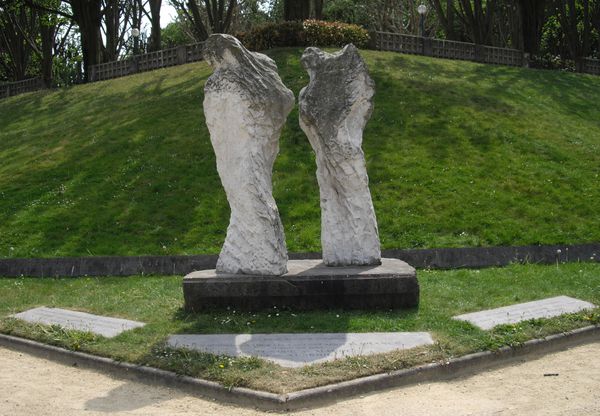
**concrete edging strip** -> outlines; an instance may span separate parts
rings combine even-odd
[[[271,393],[236,387],[230,389],[213,382],[186,376],[181,376],[168,371],[116,361],[111,359],[68,350],[13,336],[0,334],[0,346],[59,362],[67,365],[80,366],[97,370],[118,377],[150,384],[177,388],[194,395],[265,410],[276,410],[280,411],[311,407],[322,405],[363,393],[422,382],[452,378],[506,363],[512,360],[532,354],[537,355],[548,353],[581,343],[600,340],[600,325],[593,325],[564,333],[528,341],[518,347],[504,347],[496,351],[489,351],[474,353],[442,363],[433,363],[383,374],[379,374],[333,384],[280,395]]]

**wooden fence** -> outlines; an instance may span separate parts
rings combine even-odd
[[[422,55],[440,58],[474,61],[483,63],[514,66],[528,66],[528,58],[522,51],[476,44],[387,32],[372,32],[372,47],[378,50]],[[198,61],[202,60],[202,54],[204,42],[201,42],[135,56],[122,60],[95,65],[89,68],[89,82],[105,80],[156,69]],[[35,91],[43,88],[43,84],[39,77],[27,80],[4,84],[0,84],[0,99],[27,92]],[[600,75],[600,60],[587,58],[582,61],[581,72]]]
[[[513,66],[527,66],[527,60],[523,51],[513,49],[493,47],[485,45],[422,37],[417,36],[386,32],[373,32],[374,42],[375,49],[386,51],[391,51],[429,56],[440,58],[463,60],[494,64]]]
[[[583,72],[596,75],[600,75],[600,60],[587,58],[583,60],[582,71]]]
[[[89,82],[93,82],[120,77],[131,74],[148,71],[156,69],[188,63],[202,60],[202,53],[204,42],[193,44],[185,45],[144,54],[134,56],[124,60],[109,62],[89,67]]]
[[[43,81],[39,78],[32,78],[30,79],[24,80],[10,83],[0,84],[0,98],[6,98],[28,92],[36,91],[44,88]]]

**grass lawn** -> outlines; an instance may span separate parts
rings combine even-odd
[[[600,242],[600,100],[600,77],[566,73],[512,68],[365,50],[365,58],[376,83],[375,110],[365,132],[364,147],[383,248],[442,247]],[[215,168],[215,161],[202,111],[203,85],[211,71],[205,63],[196,63],[55,91],[43,91],[0,100],[0,257],[47,257],[60,256],[218,253],[222,244],[229,217],[228,205]],[[297,108],[290,115],[281,137],[281,150],[274,169],[274,190],[290,251],[320,251],[320,210],[314,158],[308,141],[298,126]],[[283,49],[268,52],[275,58],[285,83],[297,93],[309,80],[299,63],[301,49]]]
[[[473,352],[520,344],[526,340],[594,324],[600,324],[600,308],[557,318],[533,320],[518,324],[500,326],[491,331],[482,331],[467,323],[451,320],[454,315],[561,295],[570,296],[600,305],[600,263],[569,263],[551,266],[522,265],[476,270],[434,271],[423,270],[418,272],[421,289],[421,302],[418,309],[403,311],[346,311],[296,312],[276,309],[252,313],[242,313],[233,310],[201,314],[189,314],[182,311],[182,277],[72,278],[47,279],[31,278],[0,278],[0,332],[33,339],[55,345],[130,362],[149,365],[220,382],[227,386],[243,386],[280,393],[451,358]],[[169,334],[184,333],[360,332],[369,331],[430,331],[436,341],[436,345],[408,351],[347,359],[295,369],[284,368],[255,358],[234,358],[166,348],[164,343]],[[75,331],[66,331],[56,327],[27,324],[7,316],[37,306],[60,307],[147,322],[145,327],[126,332],[112,339]]]

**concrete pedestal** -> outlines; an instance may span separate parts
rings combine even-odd
[[[301,310],[336,308],[351,309],[392,309],[417,307],[419,300],[419,288],[415,269],[403,261],[396,259],[383,259],[380,266],[326,267],[321,260],[289,260],[288,265],[288,273],[282,276],[266,276],[231,274],[218,274],[213,270],[196,271],[184,277],[183,288],[186,310],[199,312],[229,307],[235,310],[255,310],[276,307],[286,307]]]

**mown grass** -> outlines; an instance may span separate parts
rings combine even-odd
[[[533,320],[518,324],[500,326],[491,331],[482,331],[467,323],[450,319],[458,314],[561,295],[571,296],[600,305],[600,265],[592,263],[571,263],[554,266],[522,265],[479,270],[419,271],[421,301],[418,309],[403,311],[343,311],[339,310],[308,312],[272,309],[267,311],[243,312],[232,310],[192,315],[182,311],[181,277],[73,278],[42,279],[36,278],[0,278],[0,332],[29,338],[79,351],[84,351],[129,362],[149,365],[220,382],[228,386],[243,386],[277,392],[285,392],[434,361],[440,361],[472,352],[494,349],[507,345],[516,346],[527,340],[592,324],[600,324],[600,308],[557,318]],[[296,369],[288,369],[254,358],[233,358],[167,348],[164,341],[172,333],[211,333],[366,332],[370,331],[430,331],[436,341],[435,346],[366,357],[357,357]],[[42,305],[66,308],[147,322],[145,327],[126,332],[112,339],[76,331],[66,331],[60,328],[29,324],[10,318],[11,314]]]
[[[375,110],[365,132],[364,146],[383,248],[583,243],[600,241],[598,214],[600,207],[600,77],[487,65],[379,52],[365,51],[364,55],[377,86]],[[215,162],[202,111],[203,85],[211,72],[205,63],[197,63],[56,91],[27,94],[0,101],[0,257],[218,253],[225,236],[230,211],[215,168]],[[320,251],[320,211],[314,159],[309,143],[299,128],[296,108],[290,115],[281,137],[281,151],[274,170],[274,191],[291,251]],[[284,82],[297,93],[307,82],[307,74],[299,67],[300,49],[285,49],[268,52],[276,59]]]

